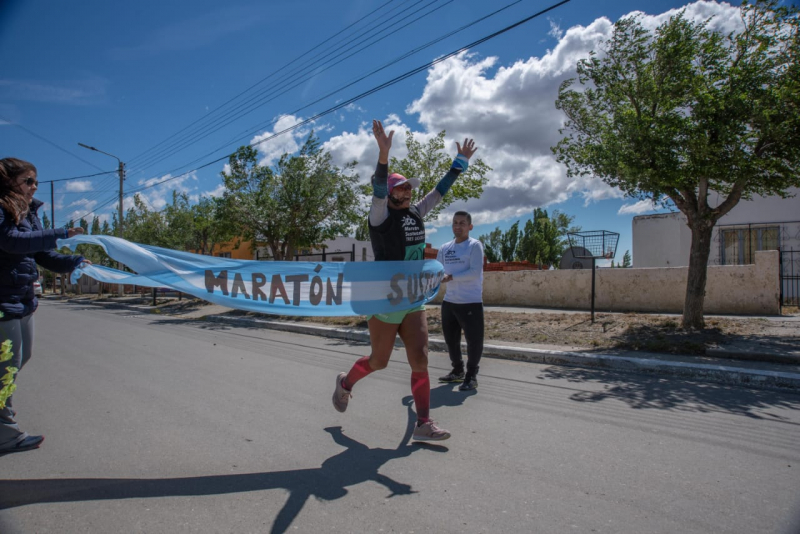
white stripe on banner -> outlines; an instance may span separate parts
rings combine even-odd
[[[443,266],[436,260],[383,262],[286,262],[238,260],[200,255],[134,243],[116,237],[100,235],[82,235],[57,241],[59,247],[66,246],[73,250],[80,244],[100,245],[111,258],[124,264],[138,274],[130,273],[95,265],[86,265],[74,271],[71,280],[74,284],[82,274],[106,283],[171,288],[211,302],[233,308],[271,314],[307,316],[331,316],[370,315],[404,310],[426,303],[435,296],[444,275]]]

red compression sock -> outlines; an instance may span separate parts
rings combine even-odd
[[[425,372],[411,372],[411,388],[417,413],[418,421],[424,423],[430,420],[429,416],[430,406],[430,379],[427,371]]]
[[[355,384],[357,382],[369,374],[373,372],[369,364],[369,357],[365,356],[356,361],[355,363],[344,380],[344,389],[351,390]]]

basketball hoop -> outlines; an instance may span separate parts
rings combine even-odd
[[[591,322],[594,323],[595,315],[595,279],[596,267],[595,263],[596,259],[612,260],[614,258],[619,238],[619,233],[602,230],[597,231],[571,232],[567,234],[570,246],[570,250],[575,258],[588,259],[592,260],[591,306]]]

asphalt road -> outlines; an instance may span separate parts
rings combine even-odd
[[[384,532],[681,533],[800,533],[800,396],[792,393],[751,390],[654,377],[487,359],[483,362],[479,391],[470,395],[433,383],[433,416],[454,434],[446,443],[421,445],[408,442],[411,426],[409,371],[402,352],[396,352],[388,368],[357,384],[348,412],[341,415],[330,406],[335,375],[368,351],[366,347],[335,340],[201,322],[187,322],[57,302],[44,302],[37,313],[34,358],[19,377],[15,406],[24,429],[47,436],[42,449],[0,457],[0,533],[110,533]],[[431,375],[445,374],[449,362],[443,354],[431,354]]]

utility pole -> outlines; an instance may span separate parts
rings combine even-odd
[[[117,237],[123,238],[123,185],[125,173],[124,167],[124,163],[121,161],[119,161],[119,195],[118,218],[118,228]]]
[[[52,181],[50,182],[51,186],[50,188],[51,190],[51,228],[55,229],[54,228],[55,219],[54,216],[54,182]]]
[[[119,179],[120,179],[119,194],[118,220],[117,229],[117,237],[123,238],[124,234],[123,229],[123,186],[125,174],[124,164],[118,157],[82,143],[78,143],[80,146],[90,150],[98,152],[114,158],[118,161]],[[119,296],[124,296],[124,287],[121,283],[118,287]],[[122,271],[122,265],[118,261],[118,268]]]
[[[51,230],[55,228],[54,205],[54,182],[52,181],[50,182],[51,196],[51,220],[50,224],[51,226]],[[52,274],[52,291],[55,296],[56,290],[56,284],[55,286],[56,278],[56,274],[54,271]]]

